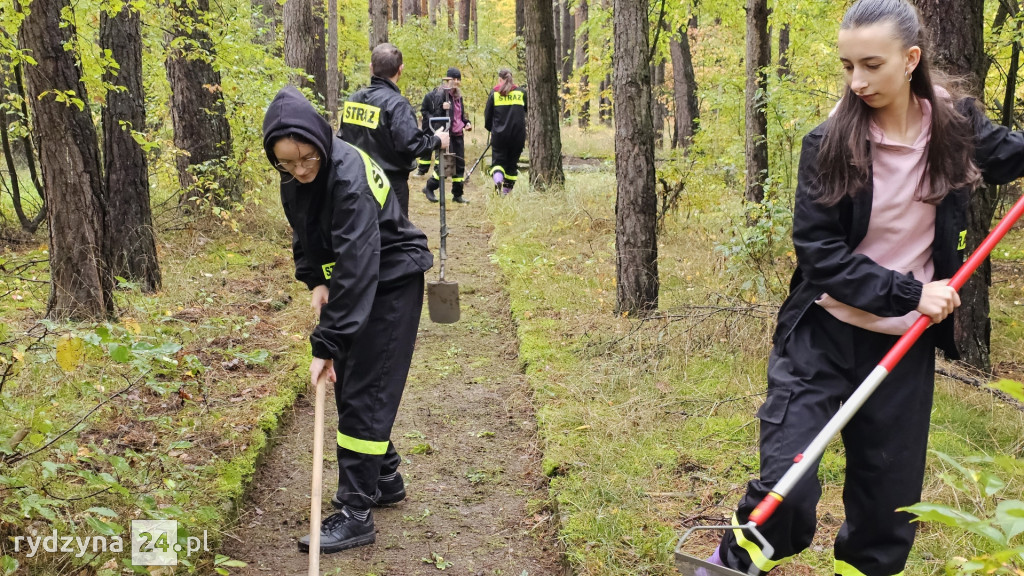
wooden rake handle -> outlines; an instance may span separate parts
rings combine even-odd
[[[309,561],[308,576],[319,576],[321,508],[322,496],[322,475],[323,465],[325,394],[328,370],[324,369],[316,384],[315,395],[315,407],[313,449],[313,466],[311,488],[310,536],[309,549]]]

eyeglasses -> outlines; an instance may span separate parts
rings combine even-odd
[[[296,168],[309,169],[314,167],[315,163],[320,160],[319,156],[313,155],[293,161],[279,162],[273,165],[276,169],[282,172],[293,172]]]

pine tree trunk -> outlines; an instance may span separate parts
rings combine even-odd
[[[478,47],[479,44],[479,31],[477,11],[478,0],[471,0],[471,12],[470,17],[472,25],[472,30],[473,44]]]
[[[577,0],[575,16],[575,26],[577,33],[575,52],[575,68],[577,72],[581,101],[577,119],[579,128],[588,128],[590,117],[590,100],[589,79],[587,73],[580,71],[584,69],[588,63],[589,49],[589,38],[586,28],[586,24],[589,16],[587,0]]]
[[[984,0],[964,0],[956,3],[943,0],[918,0],[916,4],[921,12],[933,40],[933,59],[939,67],[955,75],[964,77],[973,83],[974,93],[984,93],[984,72],[987,66],[983,43],[984,13]],[[960,290],[961,306],[955,313],[955,327],[957,346],[963,361],[985,372],[991,371],[990,348],[989,287],[991,283],[991,262],[987,259]],[[966,241],[968,253],[973,252],[989,231],[998,201],[998,189],[993,186],[978,189],[971,196]]]
[[[448,26],[449,30],[455,30],[455,0],[447,0],[447,12]]]
[[[670,42],[670,48],[672,60],[675,104],[674,120],[675,128],[672,146],[681,148],[688,149],[698,128],[699,114],[699,108],[692,56],[689,43],[688,28],[681,26]]]
[[[616,219],[617,291],[617,314],[627,313],[631,316],[643,316],[657,309],[659,288],[657,260],[657,196],[655,186],[654,133],[651,115],[652,99],[649,59],[649,41],[648,0],[614,0],[614,42],[613,65],[615,140],[615,162],[617,186]]]
[[[332,127],[338,127],[338,97],[340,79],[338,65],[339,56],[338,51],[338,17],[339,19],[337,0],[328,0],[327,58],[326,101],[329,118]]]
[[[121,86],[124,90],[108,90],[102,113],[103,137],[103,156],[105,165],[107,200],[106,220],[107,240],[106,258],[112,274],[136,282],[144,292],[154,292],[160,289],[162,282],[155,242],[149,191],[148,164],[145,153],[133,136],[133,131],[144,131],[146,122],[142,67],[141,15],[126,4],[116,16],[110,17],[104,9],[100,15],[100,47],[107,50],[118,65],[116,76],[108,70],[102,79],[105,83]]]
[[[470,23],[470,0],[459,0],[459,40],[464,43],[468,43],[469,39]]]
[[[561,72],[561,83],[563,98],[563,118],[568,120],[571,116],[571,108],[569,104],[571,95],[570,82],[574,61],[574,47],[575,41],[574,18],[570,11],[569,0],[561,0],[561,30],[562,52],[560,56]]]
[[[555,64],[555,52],[552,9],[551,0],[527,0],[525,11],[525,30],[528,112],[527,128],[530,154],[530,185],[541,188],[565,183],[562,167],[557,72]]]
[[[780,30],[779,41],[779,52],[777,74],[780,78],[791,74],[789,63],[790,35],[790,25],[787,21]]]
[[[326,53],[324,33],[325,24],[322,13],[318,14],[322,9],[321,2],[310,0],[288,0],[284,7],[285,64],[302,72],[290,76],[289,82],[300,88],[309,88],[320,97],[322,103],[326,102]],[[313,77],[312,82],[306,77]]]
[[[439,4],[440,0],[429,0],[428,10],[430,23],[433,27],[437,25],[437,15],[439,8]]]
[[[668,113],[667,108],[659,96],[661,92],[661,87],[664,83],[665,77],[665,62],[662,60],[652,67],[651,74],[652,96],[652,121],[655,137],[655,142],[656,146],[660,146],[664,136],[664,127],[665,119]]]
[[[211,64],[215,59],[212,43],[204,23],[209,6],[208,0],[176,0],[172,4],[174,37],[187,38],[188,42],[170,42],[167,51],[166,68],[171,90],[170,104],[175,146],[184,153],[176,159],[183,204],[194,197],[207,197],[214,203],[222,206],[240,198],[235,181],[225,164],[232,151],[232,139],[221,89],[221,75]],[[192,167],[215,168],[214,182],[219,190],[196,189],[197,180]]]
[[[515,21],[516,35],[519,37],[524,37],[525,33],[525,12],[526,0],[515,0]]]
[[[369,0],[370,25],[369,46],[370,50],[382,43],[388,42],[388,23],[389,13],[388,0]]]
[[[88,107],[90,102],[74,54],[64,49],[76,43],[74,20],[62,21],[62,12],[72,13],[72,8],[67,0],[34,0],[22,24],[20,44],[32,54],[38,64],[26,66],[27,96],[33,107],[32,124],[38,139],[50,239],[49,252],[51,280],[51,291],[47,314],[55,319],[101,320],[114,314],[113,277],[104,257],[106,242],[105,220],[106,200],[96,132]],[[71,95],[72,102],[57,102],[54,92]]]
[[[748,201],[760,203],[764,200],[764,188],[768,175],[767,120],[765,105],[767,86],[766,68],[770,62],[770,45],[768,31],[768,13],[767,0],[747,0],[746,13],[746,89],[745,93],[746,105],[746,134],[745,149],[746,179],[745,196]]]
[[[276,0],[253,0],[253,29],[256,31],[255,40],[258,44],[273,48],[276,44],[277,38],[277,26],[280,20],[278,12],[281,9]]]

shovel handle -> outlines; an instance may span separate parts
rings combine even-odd
[[[308,576],[319,576],[321,508],[322,494],[322,480],[324,441],[324,428],[325,394],[328,370],[324,370],[317,381],[315,392],[315,405],[313,451],[313,468],[311,486],[310,539],[309,546],[309,563]]]

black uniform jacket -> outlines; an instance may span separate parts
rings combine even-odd
[[[421,105],[422,125],[424,129],[429,129],[428,123],[430,118],[437,117],[448,117],[454,120],[454,112],[455,108],[451,91],[438,87],[425,95]],[[464,124],[469,124],[469,120],[464,99],[462,101],[462,120]],[[443,109],[444,102],[448,102],[451,104],[448,110]]]
[[[400,92],[398,87],[390,80],[373,76],[369,86],[352,94],[344,106],[341,127],[338,134],[342,139],[364,150],[387,172],[408,172],[412,170],[418,157],[440,146],[440,139],[430,131],[421,130],[417,124],[414,111],[410,103]]]
[[[293,253],[297,278],[311,289],[319,285],[329,285],[329,300],[321,310],[320,321],[310,338],[314,357],[322,358],[343,358],[354,338],[365,324],[373,305],[378,284],[394,282],[422,273],[432,266],[433,257],[427,246],[426,236],[404,216],[383,171],[365,152],[333,136],[330,125],[294,87],[288,86],[279,92],[268,108],[263,127],[265,151],[271,162],[276,162],[270,143],[283,136],[295,135],[312,142],[321,153],[321,168],[313,182],[302,185],[289,175],[282,174],[281,199],[286,217],[293,230]]]
[[[780,309],[773,341],[779,351],[808,308],[824,293],[846,304],[882,317],[902,316],[916,309],[920,301],[923,284],[909,275],[884,268],[865,256],[852,253],[866,235],[872,207],[872,177],[852,198],[846,197],[830,208],[812,200],[820,193],[821,184],[817,181],[819,149],[827,127],[827,122],[812,130],[803,140],[793,221],[793,238],[798,264],[790,282],[790,294]],[[1004,184],[1024,175],[1024,135],[992,123],[971,97],[958,102],[955,107],[969,119],[975,133],[975,162],[989,184]],[[937,206],[933,254],[936,280],[950,278],[964,261],[967,214],[969,190],[954,190]],[[952,358],[959,357],[953,339],[953,315],[938,325],[936,345]]]
[[[526,136],[526,117],[527,105],[526,94],[521,88],[516,87],[503,96],[497,89],[493,90],[487,101],[485,109],[485,129],[492,133],[492,139],[502,142],[521,143],[525,142]]]

